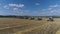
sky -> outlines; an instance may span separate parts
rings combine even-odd
[[[60,16],[60,0],[0,0],[0,15],[13,15],[26,16]]]

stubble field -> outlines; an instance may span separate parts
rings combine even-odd
[[[24,19],[12,18],[0,18],[0,34],[60,34],[59,31],[60,33],[60,18],[54,18],[54,21],[47,21],[47,18],[43,18],[43,20],[39,21],[41,20],[34,20]]]

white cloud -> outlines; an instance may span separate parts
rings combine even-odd
[[[46,9],[42,9],[42,11],[43,11],[50,10],[48,11],[53,10],[59,8],[60,8],[60,5],[56,4],[55,5],[51,5],[47,8]]]
[[[42,11],[45,11],[47,9],[42,9]]]
[[[16,7],[22,7],[20,8],[24,7],[24,4],[20,4]]]
[[[13,11],[14,12],[18,14],[19,14],[19,12],[18,8],[14,8],[12,9]]]
[[[40,3],[35,3],[35,5],[40,5]]]
[[[13,10],[18,10],[18,8],[13,8]]]
[[[18,11],[14,11],[18,14],[21,15],[28,15],[26,14],[30,11],[26,10],[22,10]]]
[[[55,5],[51,5],[48,7],[54,7],[52,8],[56,7],[60,7],[60,5],[56,4]]]
[[[0,5],[2,5],[1,2]]]
[[[13,10],[17,10],[19,8],[23,8],[24,6],[24,4],[6,4],[8,5],[4,5],[3,8],[6,9],[13,8]]]
[[[7,4],[12,7],[16,7],[20,8],[24,7],[24,4]]]
[[[52,15],[59,16],[60,14],[60,5],[56,4],[55,5],[51,5],[47,8],[46,9],[42,9],[41,13],[38,15],[46,15],[51,16]]]
[[[48,8],[48,10],[52,10],[54,8]]]
[[[10,8],[6,5],[4,6],[3,7],[3,8],[8,9]]]
[[[19,15],[24,15],[28,13],[29,12],[31,11],[27,10],[24,10],[17,8],[13,8],[13,12],[14,12]]]

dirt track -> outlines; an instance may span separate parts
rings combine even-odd
[[[56,18],[58,19],[55,18],[55,21],[52,22],[48,21],[45,19],[41,21],[35,20],[28,20],[22,19],[10,18],[2,18],[4,19],[0,18],[1,19],[0,22],[1,22],[0,25],[1,23],[0,28],[0,34],[55,34],[58,29],[59,31],[60,27],[60,19]]]

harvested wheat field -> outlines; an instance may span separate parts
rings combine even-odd
[[[44,19],[40,21],[41,20],[34,20],[24,19],[12,18],[0,18],[0,34],[60,34],[59,31],[60,33],[60,18],[54,18],[54,21],[47,21],[47,18],[44,18]]]

